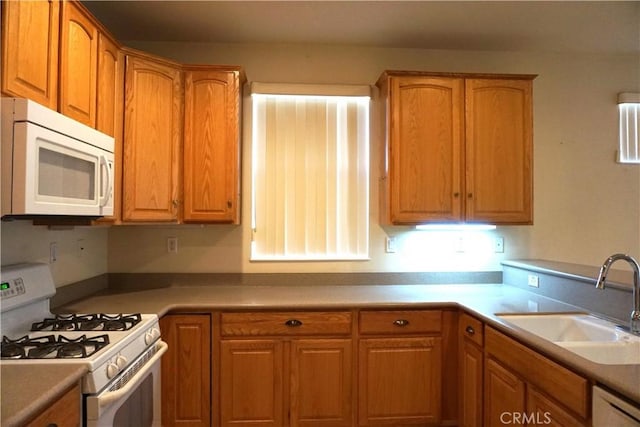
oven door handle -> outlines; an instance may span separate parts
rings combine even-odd
[[[153,368],[156,363],[159,363],[162,356],[167,350],[168,346],[165,342],[160,340],[157,344],[157,349],[155,353],[135,375],[121,389],[96,396],[96,401],[98,413],[102,413],[102,411],[126,395],[137,387],[145,377],[148,372]]]

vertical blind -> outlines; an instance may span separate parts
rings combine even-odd
[[[259,86],[265,94],[252,89],[252,260],[325,260],[366,259],[368,255],[369,155],[369,97],[308,94],[297,93],[311,90],[298,87],[284,91],[280,86]]]

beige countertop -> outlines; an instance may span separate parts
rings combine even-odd
[[[1,393],[0,408],[1,412],[0,423],[3,427],[23,426],[27,422],[47,408],[65,392],[82,378],[87,371],[86,367],[75,364],[10,364],[2,363],[0,367],[0,386]]]
[[[490,325],[526,343],[546,355],[574,369],[595,382],[603,384],[640,404],[640,365],[602,365],[591,362],[534,335],[510,326],[498,317],[496,313],[551,313],[585,311],[578,307],[567,304],[510,286],[495,284],[476,285],[363,285],[308,286],[300,285],[262,286],[227,285],[205,286],[171,286],[162,288],[131,290],[107,290],[56,309],[58,313],[121,312],[155,313],[161,316],[170,311],[189,310],[272,309],[343,309],[369,307],[378,308],[392,308],[396,307],[425,308],[439,306],[455,306],[463,308],[481,318]],[[3,378],[3,421],[5,393],[12,388]]]
[[[293,285],[271,286],[173,286],[153,289],[106,291],[59,308],[59,312],[135,312],[156,313],[160,316],[172,310],[223,309],[291,309],[381,307],[423,307],[449,305],[459,306],[468,310],[498,329],[530,345],[537,350],[570,367],[597,382],[614,389],[640,404],[640,365],[607,365],[597,364],[577,356],[573,353],[525,331],[514,328],[497,317],[495,313],[547,313],[584,311],[583,309],[511,286],[494,284],[468,285],[393,285],[315,286]]]

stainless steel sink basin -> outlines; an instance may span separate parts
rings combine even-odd
[[[603,364],[640,364],[640,337],[626,332],[613,323],[587,314],[505,314],[497,316],[510,324],[547,340],[593,362]]]

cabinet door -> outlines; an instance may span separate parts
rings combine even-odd
[[[226,427],[232,426],[241,427],[246,427],[258,425],[272,427],[283,427],[283,343],[278,340],[223,340],[221,344],[221,363],[220,367],[221,383],[221,426]]]
[[[156,62],[152,59],[133,56],[127,56],[125,78],[125,115],[123,169],[123,221],[174,221],[178,219],[180,199],[179,183],[182,124],[182,71],[178,68]]]
[[[90,15],[79,2],[69,1],[64,1],[61,25],[60,62],[60,112],[89,126],[95,127],[96,121],[97,62],[98,46],[98,28]]]
[[[359,346],[359,425],[364,426],[439,423],[441,418],[441,377],[442,363],[441,338],[430,337],[428,338],[408,338],[362,339]]]
[[[320,427],[346,427],[352,425],[352,339],[319,339],[317,340],[297,340],[292,342],[291,357],[290,410],[290,426],[295,427],[299,426]]]
[[[29,98],[54,110],[57,108],[59,18],[59,2],[55,0],[49,1],[8,1],[2,2],[2,93],[9,96]]]
[[[240,109],[240,83],[238,71],[199,70],[186,72],[185,81],[184,175],[184,222],[197,222],[239,223],[240,167],[239,113]]]
[[[462,313],[459,318],[458,327],[459,349],[459,392],[460,396],[459,403],[459,426],[464,427],[481,427],[483,422],[483,381],[484,359],[483,351],[484,341],[484,326],[482,322],[466,313]]]
[[[99,33],[98,42],[98,56],[96,129],[113,137],[115,141],[114,146],[115,167],[113,172],[114,188],[114,215],[100,220],[100,222],[114,222],[120,220],[122,209],[122,154],[124,92],[124,55],[115,42],[103,33]]]
[[[462,427],[482,427],[483,381],[483,353],[481,348],[474,344],[471,340],[463,339],[461,348],[460,371],[461,380],[460,383],[460,421],[459,425]]]
[[[532,224],[532,80],[466,79],[466,86],[466,217],[467,221],[477,221],[501,224]]]
[[[490,358],[486,360],[484,379],[484,411],[485,427],[502,426],[509,424],[517,424],[516,420],[520,420],[525,412],[525,383],[514,374],[496,361]]]
[[[164,426],[211,426],[211,321],[209,315],[184,314],[186,315],[171,314],[163,317],[160,322],[163,339],[169,344],[169,349],[162,359],[161,377],[162,393],[162,421]]]
[[[390,130],[389,139],[390,221],[394,224],[418,223],[426,221],[461,221],[461,197],[463,190],[461,186],[461,150],[463,138],[464,103],[463,80],[455,78],[419,77],[392,77],[390,83]]]
[[[584,421],[580,420],[556,402],[533,387],[529,386],[527,390],[527,413],[530,418],[529,425],[552,425],[555,427],[580,427],[588,424]]]

